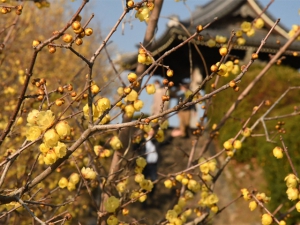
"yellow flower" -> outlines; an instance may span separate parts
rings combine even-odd
[[[142,157],[138,157],[136,160],[136,165],[140,167],[140,168],[144,168],[147,164],[146,160]]]
[[[140,187],[145,190],[147,191],[151,191],[153,187],[153,184],[151,180],[146,180],[144,179],[143,181],[139,183]]]
[[[68,186],[68,179],[64,177],[63,177],[59,180],[58,185],[60,188],[64,188]]]
[[[259,18],[258,19],[254,21],[254,26],[258,29],[259,29],[263,28],[264,24],[264,23],[263,19]]]
[[[57,145],[53,147],[54,150],[57,156],[57,157],[61,158],[65,156],[66,155],[67,149],[66,145],[63,143],[58,141]]]
[[[142,100],[135,100],[133,104],[135,110],[138,111],[139,111],[143,108],[144,104]]]
[[[60,138],[63,139],[70,135],[70,127],[67,121],[61,121],[57,123],[55,127],[55,129]]]
[[[234,66],[233,62],[232,61],[228,61],[224,64],[227,66],[227,71],[230,72],[231,72]]]
[[[300,201],[298,201],[296,205],[297,206],[295,206],[297,211],[300,212]]]
[[[219,35],[216,35],[216,39],[215,37],[216,42],[221,43],[221,44],[226,42],[227,41],[227,37]]]
[[[35,109],[33,110],[28,114],[27,118],[27,122],[31,125],[36,125],[36,123],[39,112],[39,111]]]
[[[148,7],[145,4],[144,6],[138,9],[135,15],[135,18],[137,18],[141,21],[139,22],[147,21],[149,18],[150,11]]]
[[[242,189],[241,190],[242,194],[244,199],[246,200],[250,200],[251,198],[251,196],[249,192],[246,188]]]
[[[211,48],[215,46],[216,46],[216,41],[212,39],[209,39],[206,43],[207,46]]]
[[[242,31],[246,33],[246,32],[250,31],[250,30],[252,27],[251,23],[249,22],[244,21],[241,25],[241,27]]]
[[[172,181],[169,179],[168,179],[164,181],[164,184],[166,188],[171,189],[173,185],[172,186]]]
[[[299,179],[293,174],[290,174],[286,176],[284,180],[286,181],[286,184],[288,188],[296,188],[298,184]]]
[[[218,197],[214,194],[212,194],[207,197],[207,201],[208,205],[212,205],[217,203],[219,201]]]
[[[199,166],[200,170],[203,174],[208,174],[209,172],[209,163],[207,162],[205,163],[204,163]],[[198,163],[201,163],[205,161],[205,160],[206,159],[202,158],[200,159],[199,159]]]
[[[299,193],[299,192],[297,188],[291,188],[291,187],[287,189],[286,193],[288,197],[289,200],[293,201],[297,199],[298,199]]]
[[[114,150],[120,150],[123,146],[121,142],[117,136],[113,136],[110,141],[111,142],[109,142],[111,146],[113,149]]]
[[[38,114],[37,119],[37,121],[36,121],[38,125],[43,131],[52,126],[54,121],[55,117],[52,111],[50,110],[46,110],[48,111],[42,111]]]
[[[138,173],[136,174],[134,179],[136,183],[140,183],[144,181],[144,175],[142,173]]]
[[[110,215],[107,219],[107,225],[117,225],[119,221],[117,217],[113,215]]]
[[[255,35],[255,30],[252,28],[246,33],[248,37],[251,37]]]
[[[242,37],[238,37],[240,38],[237,38],[237,44],[240,45],[245,45],[246,41],[246,39]]]
[[[155,93],[156,92],[156,88],[155,88],[154,84],[148,84],[146,87],[146,92],[150,95]]]
[[[57,158],[56,154],[55,154],[54,150],[50,149],[46,154],[45,156],[44,154],[44,161],[46,165],[50,165],[56,162]]]
[[[75,185],[79,182],[80,178],[80,175],[77,173],[72,173],[69,178],[69,183],[73,183]]]
[[[174,210],[168,210],[166,215],[165,218],[170,222],[171,222],[178,217],[178,213]]]
[[[231,71],[232,74],[235,75],[236,75],[240,73],[240,69],[239,65],[234,65],[232,70]]]
[[[45,132],[43,140],[45,144],[49,147],[53,147],[57,145],[59,138],[59,136],[54,129],[51,129]]]
[[[39,149],[42,153],[46,154],[50,149],[49,147],[44,144],[46,143],[42,143],[39,147]]]
[[[36,140],[41,134],[42,133],[41,129],[37,126],[29,126],[27,130],[26,131],[26,136],[27,140],[32,141]]]
[[[76,184],[69,182],[67,186],[68,191],[72,191],[76,189]]]
[[[262,218],[261,222],[262,220],[262,225],[269,225],[273,222],[273,218],[268,214],[264,214],[263,213]]]
[[[130,105],[126,105],[124,110],[127,117],[132,117],[135,111],[134,107],[131,103]]]
[[[277,148],[276,146],[273,150],[273,154],[275,158],[276,157],[278,159],[282,158],[283,156],[283,152],[282,148],[277,146]]]
[[[220,63],[219,62],[215,65],[219,66],[219,69],[217,73],[217,74],[221,76],[225,76],[227,72],[227,70],[228,70],[226,65],[222,63],[220,66],[219,65]]]
[[[97,103],[97,107],[98,111],[103,112],[107,110],[108,108],[109,110],[111,106],[110,101],[108,98],[101,98]]]
[[[256,209],[257,205],[256,201],[253,201],[249,202],[249,206],[251,212],[252,211]]]
[[[93,169],[89,168],[87,168],[83,167],[81,170],[82,176],[86,179],[94,180],[96,178],[97,174]]]
[[[163,142],[164,140],[164,133],[162,129],[159,129],[156,134],[155,137],[158,142]]]
[[[114,196],[110,196],[104,203],[104,208],[105,206],[106,211],[111,213],[115,212],[115,211],[120,205],[120,200]]]

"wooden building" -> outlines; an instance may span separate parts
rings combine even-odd
[[[266,35],[277,19],[267,12],[263,13],[263,8],[256,0],[213,0],[203,6],[196,8],[192,13],[191,18],[181,21],[175,18],[169,21],[168,25],[164,33],[153,42],[149,50],[156,59],[165,52],[176,46],[195,32],[196,26],[200,24],[203,26],[213,21],[215,17],[219,18],[209,26],[209,28],[201,32],[201,40],[195,39],[189,44],[187,44],[166,57],[163,62],[165,65],[169,65],[175,72],[176,76],[171,79],[177,84],[184,78],[190,77],[193,83],[198,83],[207,73],[204,66],[204,63],[194,45],[198,47],[204,58],[208,71],[211,65],[219,61],[221,57],[219,53],[220,43],[213,47],[208,47],[206,42],[210,39],[214,39],[218,35],[224,36],[228,40],[232,31],[236,31],[240,30],[241,24],[245,21],[251,22],[260,15],[264,22],[264,28],[255,30],[255,35],[252,37],[242,34],[246,41],[244,45],[234,44],[232,51],[230,53],[230,58],[237,58],[244,62],[248,62],[252,53],[256,50],[261,43],[261,41]],[[270,58],[270,54],[275,54],[281,46],[285,44],[289,37],[288,30],[279,23],[274,30],[261,51],[258,58],[262,61],[268,61]],[[295,41],[284,54],[285,58],[281,63],[299,69],[300,67],[300,41]],[[123,67],[133,71],[137,64],[137,55],[123,58]],[[164,69],[160,67],[155,73],[159,75],[165,74]]]

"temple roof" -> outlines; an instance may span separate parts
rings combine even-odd
[[[176,18],[170,21],[165,31],[158,39],[154,40],[149,49],[155,58],[161,55],[165,52],[178,44],[195,32],[195,27],[200,24],[203,26],[213,21],[217,16],[217,21],[213,22],[208,28],[201,32],[202,38],[200,41],[195,39],[193,41],[202,50],[207,51],[206,41],[213,37],[220,35],[229,38],[232,31],[240,30],[240,26],[243,21],[251,22],[260,15],[265,23],[264,28],[255,31],[255,35],[252,37],[243,36],[246,40],[245,45],[240,45],[234,44],[233,49],[237,55],[239,50],[250,50],[254,51],[261,43],[262,39],[265,37],[269,30],[275,23],[276,19],[266,12],[263,13],[263,7],[255,0],[242,1],[236,0],[213,0],[201,7],[197,7],[192,13],[191,17],[181,21],[176,20]],[[288,32],[284,26],[279,23],[269,37],[261,52],[267,55],[276,53],[281,46],[284,45],[289,37]],[[300,42],[295,41],[288,49],[285,53],[287,59],[285,61],[289,60],[289,65],[295,67],[299,66],[299,57],[292,57],[293,53],[296,52],[300,55]],[[137,59],[137,54],[125,57],[122,57],[125,62],[124,67],[129,69],[135,68]],[[176,55],[183,57],[182,52]],[[210,62],[209,58],[207,63],[210,67]],[[219,48],[220,44],[215,46]],[[217,48],[208,48],[212,50]],[[264,56],[266,61],[268,57]],[[170,64],[173,60],[169,60]],[[167,57],[173,57],[171,55]]]

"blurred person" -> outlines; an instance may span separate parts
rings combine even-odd
[[[159,80],[155,80],[154,83],[156,90],[156,91],[153,96],[153,101],[151,109],[151,115],[156,115],[160,113],[161,113],[162,105],[163,101],[162,100],[163,95],[166,95],[167,93],[165,89],[162,85],[160,81]],[[163,111],[167,110],[169,106],[169,102],[167,101],[164,102]]]
[[[196,112],[196,108],[195,105],[191,105],[193,106],[189,106],[182,109],[178,112],[179,122],[179,129],[180,131],[178,135],[184,138],[188,138],[189,136],[189,132],[191,116],[192,114],[194,115],[198,115],[194,112]],[[190,91],[189,88],[189,83],[185,78],[180,85],[180,90],[178,94],[178,98],[182,101],[185,101],[192,93],[191,89]]]

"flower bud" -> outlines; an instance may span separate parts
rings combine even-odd
[[[76,184],[69,182],[67,186],[68,191],[72,191],[76,189]]]
[[[136,81],[137,79],[137,75],[134,73],[129,73],[127,77],[130,83],[132,83]]]
[[[171,180],[169,179],[168,179],[164,181],[164,184],[166,188],[171,189],[173,185]]]
[[[273,220],[273,218],[268,214],[264,214],[263,213],[262,218],[261,222],[262,220],[262,225],[268,225],[272,224]]]
[[[242,145],[242,142],[239,140],[235,140],[233,144],[233,148],[237,150],[241,149]]]
[[[72,35],[68,34],[64,34],[62,38],[64,42],[68,43],[72,42],[73,38]]]
[[[252,130],[250,128],[246,127],[242,132],[242,135],[245,137],[249,137],[251,134]]]
[[[253,201],[249,202],[249,205],[250,211],[254,211],[256,209],[257,205],[256,201]]]
[[[99,93],[100,89],[98,86],[99,85],[93,84],[92,85],[90,88],[92,93],[95,94]]]
[[[283,152],[282,148],[277,146],[277,148],[276,146],[273,150],[273,154],[275,158],[276,157],[278,159],[282,158],[283,156]]]
[[[155,93],[156,91],[155,85],[153,84],[148,84],[146,87],[146,92],[150,95]]]

